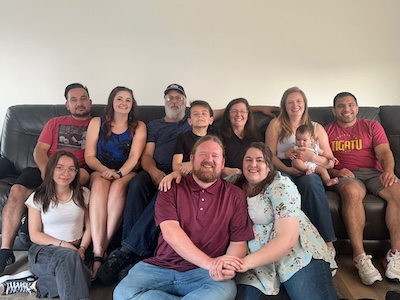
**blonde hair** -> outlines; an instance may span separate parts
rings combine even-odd
[[[278,116],[279,121],[281,126],[281,130],[278,136],[278,142],[283,142],[286,138],[290,137],[294,133],[291,126],[289,116],[286,110],[285,106],[287,98],[290,94],[297,92],[301,94],[304,101],[304,112],[302,116],[300,121],[300,125],[304,124],[312,128],[312,123],[310,117],[308,113],[308,108],[307,99],[305,94],[302,90],[297,87],[293,87],[286,90],[283,94],[280,104],[280,112]]]

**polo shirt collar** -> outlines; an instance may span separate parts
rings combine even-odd
[[[204,190],[208,193],[215,195],[218,194],[221,189],[223,183],[221,178],[217,179],[217,181],[213,183],[210,187],[206,188],[206,189],[198,185],[194,179],[192,174],[191,173],[188,177],[188,184],[190,189],[194,192],[198,192]]]

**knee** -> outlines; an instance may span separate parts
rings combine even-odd
[[[359,184],[352,182],[351,182],[342,186],[339,191],[342,201],[348,203],[357,203],[362,202],[366,194],[366,192]]]
[[[381,192],[377,194],[380,196],[389,203],[392,203],[399,206],[400,204],[400,196],[399,198],[400,190],[400,184],[397,183],[385,189],[386,194]]]
[[[29,190],[29,189],[22,185],[18,184],[14,184],[11,188],[9,194],[9,199],[19,199],[23,198],[22,195],[27,193]]]
[[[91,185],[91,189],[90,187],[91,193],[102,193],[107,192],[110,186],[110,185],[109,181],[100,177],[95,179],[94,179]]]

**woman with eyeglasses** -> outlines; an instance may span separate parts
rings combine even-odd
[[[93,171],[90,177],[90,186],[91,190],[90,205],[91,228],[93,244],[94,261],[92,269],[92,278],[96,278],[98,270],[106,257],[106,251],[112,238],[122,222],[122,216],[125,204],[127,186],[130,180],[137,174],[133,171],[138,170],[140,160],[146,141],[146,125],[137,119],[137,107],[132,90],[126,87],[118,86],[111,91],[105,110],[105,115],[101,117],[96,117],[91,120],[88,128],[86,141],[85,158],[86,163]]]
[[[238,98],[229,102],[223,114],[221,124],[219,131],[221,137],[224,145],[226,154],[225,161],[225,167],[223,171],[224,178],[236,174],[241,174],[243,157],[246,147],[253,142],[263,141],[263,136],[256,128],[253,115],[250,109],[250,106],[248,102],[245,98]]]
[[[85,187],[81,187],[79,181],[80,177],[78,160],[71,152],[61,151],[52,155],[46,165],[43,183],[39,187],[27,200],[29,229],[30,238],[33,243],[28,251],[29,267],[33,274],[37,277],[37,281],[30,280],[15,282],[14,286],[20,285],[19,292],[36,292],[36,298],[46,297],[51,298],[59,297],[63,299],[89,299],[89,289],[91,282],[91,274],[89,268],[84,264],[85,252],[91,241],[90,225],[88,208],[90,191]]]

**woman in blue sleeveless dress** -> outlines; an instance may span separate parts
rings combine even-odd
[[[133,171],[138,169],[140,160],[146,141],[146,125],[137,118],[137,106],[132,91],[128,88],[119,86],[113,89],[109,97],[104,116],[93,118],[89,124],[86,141],[85,158],[86,163],[93,171],[90,180],[91,193],[89,210],[90,214],[94,257],[92,277],[96,277],[98,269],[104,260],[108,246],[117,229],[121,225],[122,215],[125,204],[127,184],[137,174]]]

